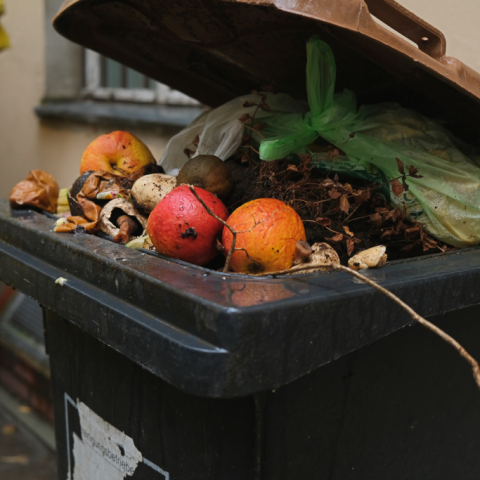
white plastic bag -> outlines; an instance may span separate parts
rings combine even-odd
[[[251,94],[236,98],[217,108],[202,114],[187,127],[170,140],[159,162],[168,174],[175,175],[188,160],[185,150],[199,135],[199,143],[194,156],[210,154],[225,160],[234,154],[240,145],[244,132],[245,124],[238,119],[247,113],[253,116],[257,106],[244,107],[245,102],[259,103],[261,99],[259,95]],[[308,109],[288,95],[267,93],[266,103],[271,109],[270,113],[259,108],[255,116],[255,120],[260,120],[268,116],[281,113],[305,113]]]

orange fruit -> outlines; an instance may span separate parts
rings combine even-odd
[[[266,273],[292,268],[296,242],[300,240],[306,240],[304,225],[295,210],[280,200],[267,198],[253,200],[236,209],[226,222],[238,233],[235,247],[243,250],[233,252],[230,267],[233,271],[240,273]],[[223,227],[222,242],[226,250],[225,255],[227,255],[232,243],[233,236],[228,227]]]

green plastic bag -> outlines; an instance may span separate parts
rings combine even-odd
[[[392,206],[402,209],[405,205],[408,218],[423,223],[427,231],[436,238],[449,244],[460,247],[472,246],[480,243],[480,170],[473,148],[467,146],[437,123],[412,110],[404,109],[397,104],[389,103],[357,107],[355,94],[348,90],[334,95],[336,71],[333,53],[327,44],[315,36],[307,44],[307,89],[310,111],[306,114],[280,114],[266,118],[267,127],[261,132],[266,138],[260,142],[260,159],[269,161],[283,158],[292,153],[306,153],[308,145],[320,136],[343,151],[348,156],[332,160],[319,160],[318,165],[326,170],[331,166],[333,171],[352,172],[352,176],[359,172],[375,175],[377,168],[389,180],[400,176],[396,159],[400,159],[408,170],[409,165],[416,167],[421,178],[406,177],[410,189],[399,197],[391,193],[389,200]]]

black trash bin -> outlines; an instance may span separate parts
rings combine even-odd
[[[343,273],[256,278],[220,273],[125,248],[95,236],[54,234],[54,219],[31,211],[12,211],[6,202],[0,203],[0,278],[38,301],[45,309],[46,343],[51,365],[60,480],[160,479],[181,480],[439,479],[476,479],[480,470],[480,395],[465,362],[451,348],[429,332],[411,324],[411,319],[387,298]],[[253,2],[216,0],[171,2],[139,0],[97,1],[67,1],[55,27],[64,35],[214,106],[267,82],[300,99],[305,97],[305,41],[314,32],[331,44],[338,62],[338,84],[356,90],[362,103],[389,99],[449,121],[448,126],[470,142],[478,138],[479,120],[478,74],[444,56],[445,44],[442,34],[407,12],[397,10],[394,1]],[[480,256],[476,248],[393,263],[368,274],[459,340],[473,356],[480,357],[480,289]],[[420,45],[416,48],[374,22],[368,9]]]

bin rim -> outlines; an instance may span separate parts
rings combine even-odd
[[[235,397],[281,386],[317,368],[376,341],[411,323],[411,317],[387,297],[342,272],[293,278],[237,278],[220,275],[204,275],[201,271],[164,259],[145,255],[92,235],[67,235],[53,232],[54,219],[29,210],[11,211],[7,201],[0,199],[0,279],[34,299],[40,304],[171,384],[192,394],[214,397]],[[369,276],[404,300],[421,315],[431,317],[480,305],[480,290],[470,288],[480,280],[480,259],[478,246],[439,256],[425,257],[392,264],[387,268],[366,272]]]

